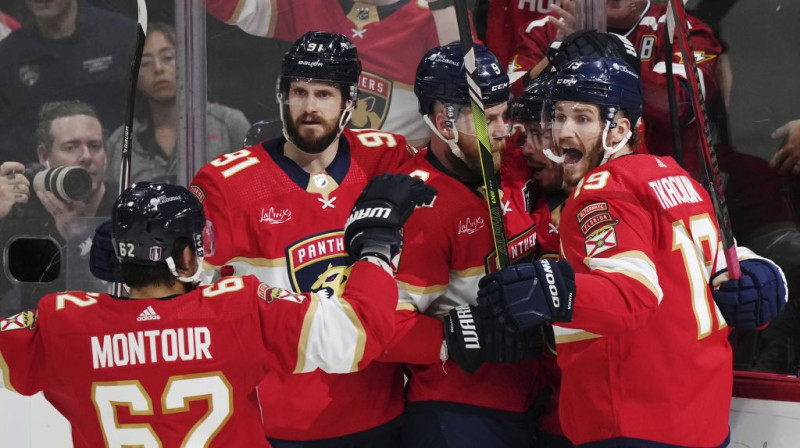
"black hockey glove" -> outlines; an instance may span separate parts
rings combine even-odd
[[[432,203],[436,193],[435,189],[426,185],[419,179],[403,174],[384,174],[371,180],[356,201],[345,226],[344,238],[346,251],[353,257],[358,259],[366,255],[376,256],[389,263],[401,246],[402,242],[401,228],[417,206]]]
[[[105,281],[122,283],[121,267],[118,259],[115,253],[111,233],[111,221],[106,221],[96,228],[90,251],[90,272],[97,278]]]
[[[713,297],[725,320],[729,325],[741,329],[750,329],[762,327],[770,322],[782,313],[786,305],[787,297],[787,288],[786,281],[779,267],[771,261],[766,259],[748,259],[740,262],[741,276],[738,280],[728,280],[720,284],[718,288],[713,290]]]
[[[525,330],[538,326],[545,322],[569,322],[572,318],[572,307],[575,294],[575,274],[569,263],[564,260],[556,262],[550,259],[542,259],[534,262],[510,266],[495,273],[484,276],[479,283],[478,304],[489,308],[499,320],[515,328]]]
[[[474,373],[484,362],[493,363],[508,363],[539,358],[544,342],[541,326],[526,331],[518,332],[510,329],[491,314],[490,310],[482,306],[462,305],[451,310],[444,320],[444,336],[448,357],[453,359],[466,373]]]

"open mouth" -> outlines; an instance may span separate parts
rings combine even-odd
[[[583,153],[575,148],[565,148],[563,151],[564,160],[564,164],[575,164],[579,162],[583,157]]]

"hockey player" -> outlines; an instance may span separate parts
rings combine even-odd
[[[429,50],[417,68],[415,87],[421,113],[431,132],[431,146],[418,154],[403,170],[435,187],[439,193],[432,206],[419,208],[404,229],[405,241],[398,268],[402,313],[412,322],[420,312],[424,323],[431,317],[441,318],[465,305],[475,304],[478,278],[496,268],[496,254],[493,248],[490,219],[483,193],[478,144],[469,99],[461,47],[458,42]],[[416,334],[423,346],[394,348],[432,354],[433,361],[408,363],[407,406],[403,430],[403,442],[406,447],[452,448],[473,446],[492,447],[530,447],[534,441],[535,421],[533,403],[540,389],[537,361],[528,360],[512,364],[489,364],[484,361],[519,361],[537,357],[541,350],[540,333],[513,335],[501,325],[492,328],[484,327],[475,349],[460,335],[448,334],[456,331],[445,320],[444,328],[447,340],[446,349],[450,358],[444,365],[437,361],[442,332],[440,323],[429,337],[423,338],[420,327]],[[492,148],[495,172],[500,166],[500,152],[510,131],[508,79],[499,61],[483,46],[475,44],[475,55]],[[503,211],[512,261],[530,260],[536,248],[536,224],[526,207],[524,182],[512,182],[501,178]],[[397,332],[402,333],[405,324],[400,321]]]
[[[564,156],[564,180],[575,188],[563,210],[560,231],[564,261],[542,260],[533,264],[513,266],[482,279],[478,301],[517,328],[528,328],[549,320],[555,323],[559,365],[564,373],[559,412],[566,435],[578,446],[661,447],[725,447],[729,441],[728,426],[732,383],[732,364],[727,325],[754,327],[766,324],[783,309],[786,298],[785,279],[776,265],[740,247],[741,280],[727,282],[719,232],[709,194],[670,158],[633,153],[630,142],[637,137],[632,125],[641,114],[642,98],[638,75],[619,58],[580,58],[567,66],[555,77],[552,98],[553,133],[558,153]]]
[[[349,276],[345,289],[321,289],[314,293],[296,293],[260,282],[254,276],[228,277],[210,286],[195,287],[206,248],[214,242],[202,237],[206,219],[200,202],[183,187],[166,184],[137,183],[122,193],[114,204],[112,220],[113,240],[125,283],[131,287],[130,300],[105,294],[74,291],[50,294],[42,298],[36,311],[26,311],[0,321],[0,386],[29,396],[40,391],[71,422],[74,448],[135,446],[146,447],[266,447],[255,387],[269,369],[292,374],[320,369],[345,374],[373,359],[392,335],[397,297],[388,264],[375,254],[389,249],[392,234],[397,238],[404,219],[414,210],[415,199],[430,192],[407,176],[384,177],[373,180],[352,211],[355,217],[375,205],[391,210],[382,222],[353,220],[346,233],[356,263],[342,272]]]
[[[672,135],[667,93],[666,62],[672,63],[679,111],[679,122],[682,127],[683,166],[693,175],[698,168],[696,133],[690,124],[693,119],[689,94],[685,78],[685,73],[678,49],[668,59],[664,53],[664,28],[666,24],[666,5],[657,5],[648,0],[607,0],[606,7],[608,31],[625,36],[638,51],[641,62],[641,81],[644,93],[644,114],[645,131],[644,140],[649,151],[658,155],[673,155]],[[558,39],[557,35],[567,36],[573,32],[570,21],[542,21],[533,22],[526,28],[515,58],[517,70],[529,72],[529,78],[535,78],[547,64],[546,54],[552,41]],[[715,73],[719,56],[723,50],[709,27],[698,19],[689,16],[691,38],[698,68],[701,74],[700,83],[708,104],[712,103],[717,95],[718,89]]]
[[[349,39],[337,33],[309,32],[296,41],[284,57],[277,92],[282,116],[284,136],[217,158],[206,165],[197,173],[190,188],[202,200],[215,236],[216,248],[204,260],[225,274],[253,274],[272,285],[296,292],[340,287],[345,279],[344,268],[350,264],[342,237],[347,214],[368,180],[379,174],[393,171],[411,156],[403,136],[374,130],[350,130],[347,125],[358,99],[358,83],[361,66],[356,48]],[[399,417],[403,408],[403,380],[400,366],[388,363],[375,363],[350,375],[328,375],[319,371],[300,376],[271,371],[259,387],[259,400],[264,413],[264,433],[275,447],[338,446],[392,446],[399,441]]]

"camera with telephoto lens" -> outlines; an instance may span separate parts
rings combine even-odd
[[[31,164],[25,168],[23,174],[30,182],[35,191],[49,191],[58,199],[62,201],[79,201],[88,197],[92,188],[92,180],[90,175],[85,169],[75,166],[64,166],[52,168],[47,168],[40,164]]]

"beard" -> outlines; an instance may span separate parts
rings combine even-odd
[[[326,121],[318,116],[308,115],[303,115],[294,120],[290,119],[286,121],[285,126],[287,135],[290,141],[298,147],[302,151],[311,154],[317,154],[322,152],[332,144],[339,135],[338,120],[334,121]],[[299,129],[301,123],[310,118],[312,118],[323,126],[323,132],[317,136],[309,132],[302,134]]]

